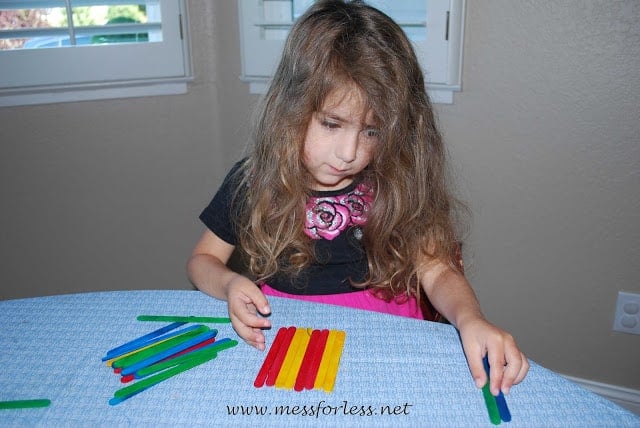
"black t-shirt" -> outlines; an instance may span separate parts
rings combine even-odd
[[[367,259],[362,243],[363,228],[373,197],[370,187],[362,183],[354,182],[345,188],[334,191],[316,191],[306,205],[305,233],[314,241],[317,260],[313,263],[298,276],[293,277],[283,274],[277,275],[267,281],[270,286],[280,291],[292,294],[316,295],[344,293],[362,290],[351,286],[351,281],[362,282],[367,274]],[[239,186],[243,162],[241,161],[234,166],[209,204],[200,215],[201,221],[214,233],[226,242],[234,246],[239,243],[233,219],[235,215],[232,205],[233,194]]]

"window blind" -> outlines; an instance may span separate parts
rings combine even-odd
[[[0,0],[0,92],[0,98],[24,94],[50,93],[111,87],[129,87],[174,82],[186,82],[191,75],[184,0],[55,0],[51,1],[33,0]],[[182,86],[181,93],[187,89]]]
[[[412,42],[425,74],[425,80],[432,96],[440,102],[452,102],[452,92],[459,90],[461,83],[461,66],[464,19],[464,0],[368,0],[367,3],[386,13],[400,25]],[[294,22],[315,0],[238,0],[242,51],[242,79],[250,84],[251,91],[258,93],[263,92],[276,67],[287,35]]]

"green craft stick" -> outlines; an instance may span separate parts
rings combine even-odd
[[[177,366],[173,367],[149,377],[143,379],[129,386],[117,390],[114,394],[114,398],[117,400],[124,400],[149,388],[159,383],[183,372],[206,362],[216,357],[217,353],[200,358],[193,358]]]
[[[169,368],[180,365],[184,363],[203,358],[213,357],[217,356],[217,350],[207,349],[200,351],[196,351],[168,360],[162,361],[143,368],[135,372],[136,379],[140,379]]]
[[[151,321],[174,322],[201,323],[230,323],[231,321],[228,317],[209,317],[187,316],[171,316],[149,315],[139,315],[136,320],[143,321]]]
[[[215,343],[203,349],[197,350],[191,352],[172,359],[156,363],[138,370],[135,374],[139,377],[145,377],[160,371],[183,363],[198,358],[205,358],[209,356],[218,352],[235,346],[239,343],[235,339],[217,344]]]
[[[29,400],[22,400],[4,401],[0,401],[0,409],[3,410],[15,409],[36,408],[48,407],[52,402],[48,399],[31,399]]]
[[[485,402],[489,415],[490,420],[492,424],[497,425],[501,424],[501,419],[498,407],[497,406],[496,400],[490,390],[490,383],[488,382],[482,387],[482,391],[484,398]]]
[[[208,327],[203,325],[193,330],[170,339],[156,344],[138,352],[120,358],[113,361],[112,368],[121,368],[126,367],[148,358],[160,352],[164,351],[180,344],[200,334],[210,330]]]

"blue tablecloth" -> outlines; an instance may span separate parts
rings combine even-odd
[[[271,297],[273,329],[266,332],[268,347],[280,326],[344,330],[347,336],[334,390],[331,394],[320,390],[298,392],[270,387],[255,388],[252,383],[266,355],[241,341],[237,346],[220,353],[216,359],[174,377],[115,406],[107,404],[115,391],[124,385],[100,359],[108,350],[165,324],[135,320],[141,314],[164,315],[227,316],[226,304],[196,291],[129,291],[78,294],[4,301],[0,303],[0,401],[47,397],[52,403],[47,408],[0,410],[0,426],[106,426],[123,425],[146,426],[269,426],[491,426],[481,391],[474,386],[456,331],[452,326],[344,308]],[[505,427],[559,426],[640,427],[640,419],[631,413],[532,362],[530,373],[523,383],[513,388],[507,399],[513,418]],[[238,338],[230,324],[216,325],[220,337]]]

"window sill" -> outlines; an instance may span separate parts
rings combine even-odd
[[[187,83],[194,79],[191,77],[174,78],[124,82],[104,83],[94,83],[75,85],[48,86],[28,88],[0,89],[0,107],[34,105],[56,103],[125,98],[183,94],[187,93]]]
[[[430,98],[431,102],[441,104],[453,104],[453,93],[461,91],[461,87],[458,85],[432,84],[426,84],[428,94]],[[270,79],[265,77],[241,76],[240,80],[245,83],[249,83],[249,89],[251,94],[264,94],[267,90]]]

